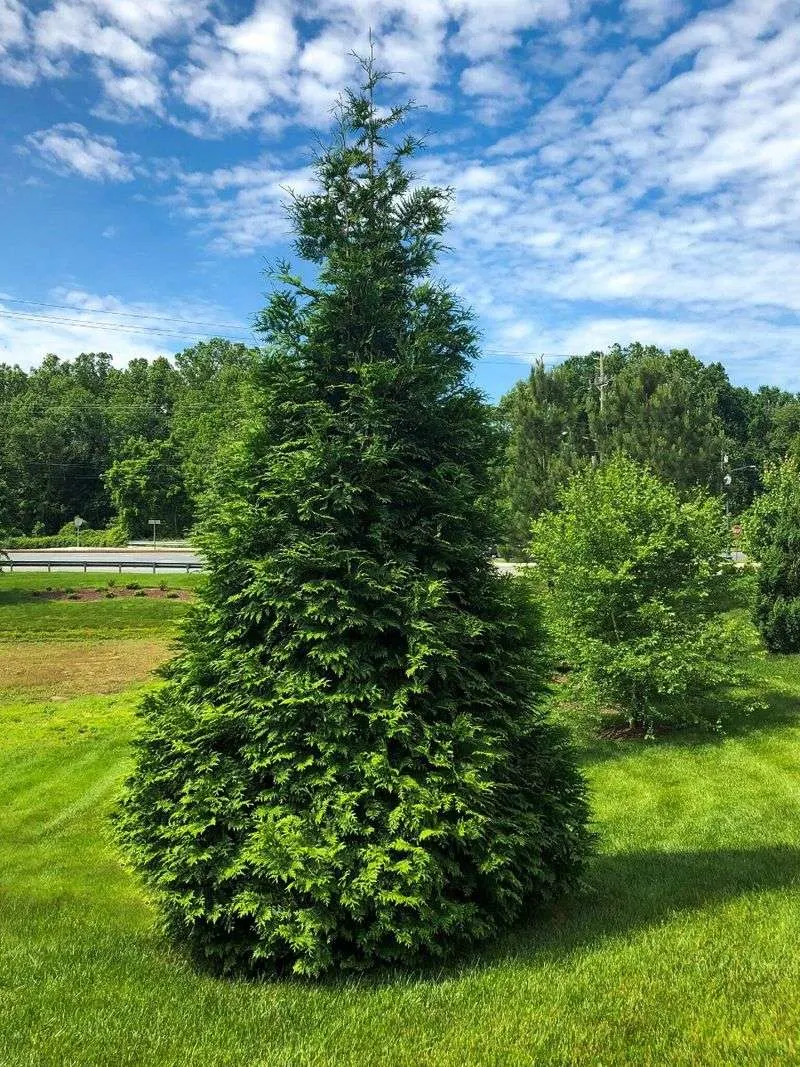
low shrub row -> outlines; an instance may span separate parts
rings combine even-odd
[[[75,547],[77,542],[75,528],[71,524],[55,534],[47,535],[9,537],[5,539],[4,548],[9,549],[41,549]],[[119,547],[127,545],[127,537],[121,528],[113,526],[102,530],[82,529],[80,535],[80,545],[88,548]]]

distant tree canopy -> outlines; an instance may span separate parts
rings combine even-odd
[[[122,498],[110,491],[133,442],[169,444],[161,453],[169,459],[173,503],[183,492],[187,503],[162,515],[164,463],[139,473],[139,507],[165,522],[192,524],[199,496],[206,487],[222,442],[236,434],[253,406],[253,348],[219,338],[202,341],[171,358],[134,359],[125,367],[115,367],[109,353],[85,353],[70,362],[49,354],[31,372],[0,363],[0,415],[4,431],[0,438],[0,527],[6,535],[55,534],[78,513],[95,529],[121,517]],[[754,390],[732,385],[722,364],[704,365],[684,349],[668,352],[639,343],[608,349],[603,358],[603,402],[601,410],[600,353],[571,358],[551,369],[539,363],[499,403],[497,410],[505,444],[494,466],[502,492],[504,547],[520,555],[528,544],[531,520],[551,508],[568,477],[592,461],[624,452],[685,493],[698,486],[722,494],[722,457],[727,454],[733,475],[727,494],[733,515],[745,510],[762,489],[760,471],[790,456],[800,459],[800,396],[768,385]]]
[[[551,508],[568,475],[593,461],[625,453],[685,494],[699,487],[721,494],[725,471],[735,470],[728,492],[732,513],[742,511],[760,489],[759,470],[791,453],[800,454],[800,397],[773,387],[762,387],[756,392],[732,385],[721,363],[704,365],[686,350],[665,351],[636,343],[626,347],[614,346],[602,357],[602,383],[600,352],[571,358],[549,370],[540,363],[500,401],[499,409],[505,432],[506,447],[501,473],[506,509],[507,542],[512,552],[521,553],[527,544],[532,519]],[[723,471],[723,456],[729,459]]]
[[[194,504],[221,441],[234,429],[242,414],[253,349],[224,340],[203,341],[179,354],[174,361],[134,359],[125,368],[115,367],[109,353],[85,353],[70,362],[48,354],[37,368],[26,372],[15,366],[0,364],[0,523],[5,535],[53,534],[80,513],[90,527],[99,528],[118,516],[140,533],[137,508],[177,529],[191,524]],[[136,506],[132,504],[133,483],[122,476],[137,457]],[[145,455],[160,457],[157,463],[142,464]]]

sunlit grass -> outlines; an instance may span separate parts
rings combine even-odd
[[[11,1065],[320,1065],[755,1064],[800,1062],[800,662],[793,657],[765,657],[755,651],[749,663],[749,693],[762,695],[769,708],[735,724],[727,734],[595,745],[583,752],[600,846],[584,893],[528,920],[507,937],[443,971],[311,983],[281,980],[262,983],[229,982],[198,973],[159,938],[155,913],[132,874],[122,864],[107,818],[129,764],[138,691],[52,701],[20,696],[0,706],[0,1062]]]
[[[0,641],[57,639],[62,641],[80,639],[102,640],[112,638],[142,636],[174,630],[187,607],[187,600],[156,599],[117,595],[88,602],[67,599],[49,600],[43,595],[49,590],[106,589],[112,593],[129,583],[135,582],[142,588],[158,588],[163,583],[167,589],[193,590],[203,579],[197,575],[129,576],[36,573],[21,575],[0,574]]]

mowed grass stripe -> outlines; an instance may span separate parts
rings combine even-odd
[[[189,605],[186,600],[115,595],[111,588],[112,597],[89,601],[51,600],[42,595],[48,591],[84,588],[107,588],[109,580],[123,584],[123,578],[106,575],[51,575],[41,574],[15,575],[2,574],[0,578],[0,642],[34,641],[69,641],[90,639],[94,642],[127,637],[175,633]],[[141,587],[158,588],[162,585],[168,590],[196,590],[203,577],[184,575],[134,579]]]
[[[15,838],[15,860],[21,875],[1,919],[28,928],[46,983],[18,975],[16,1000],[34,997],[39,1014],[19,1023],[37,1031],[32,1048],[17,1047],[19,1063],[34,1049],[41,1063],[58,1063],[53,1050],[84,1049],[87,1062],[151,1063],[437,1063],[610,1062],[727,1063],[746,1053],[767,1058],[794,1055],[800,1014],[794,995],[798,972],[800,842],[796,826],[770,814],[766,798],[751,806],[746,800],[796,744],[796,730],[761,741],[739,738],[694,750],[620,746],[623,755],[592,767],[593,796],[606,851],[593,865],[591,893],[443,976],[399,977],[323,986],[271,983],[264,986],[222,981],[199,975],[170,952],[150,927],[153,916],[115,854],[103,822],[114,792],[105,792],[111,753],[101,744],[98,761],[86,761],[83,745],[61,744],[57,756],[67,774],[36,808],[57,821],[65,803],[77,805],[66,833]],[[774,771],[771,797],[789,803],[795,786]],[[87,791],[99,787],[98,806],[80,804]],[[760,844],[789,829],[789,842]],[[737,796],[731,797],[731,773],[738,768]],[[118,745],[119,774],[124,773],[124,745]],[[711,824],[718,826],[717,840],[708,839]],[[731,804],[738,818],[723,819]],[[625,804],[626,784],[636,785]],[[40,883],[29,879],[40,868]]]
[[[459,1065],[610,1064],[728,1065],[800,1062],[800,796],[800,666],[793,658],[755,658],[750,665],[753,697],[762,693],[769,704],[722,737],[594,744],[584,753],[600,849],[587,874],[588,889],[448,969],[416,975],[386,973],[349,980],[240,982],[215,978],[190,966],[159,936],[156,912],[116,849],[108,817],[127,767],[140,691],[58,700],[0,702],[0,983],[0,1043],[3,1065],[197,1065],[448,1067]]]

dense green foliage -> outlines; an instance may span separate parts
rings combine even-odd
[[[54,535],[78,514],[97,530],[117,518],[113,499],[126,513],[125,525],[140,534],[140,512],[160,519],[177,532],[190,523],[194,502],[203,485],[203,472],[210,470],[220,441],[233,431],[245,412],[244,398],[254,352],[243,345],[216,340],[200,343],[178,355],[173,364],[166,359],[134,359],[124,368],[116,368],[109,354],[82,354],[70,363],[47,355],[39,367],[29,372],[0,363],[0,417],[5,431],[0,438],[0,529],[7,537]],[[139,461],[136,475],[126,473],[133,458]]]
[[[56,534],[29,536],[9,536],[0,534],[0,543],[9,549],[37,549],[70,547],[77,546],[78,536],[73,522],[67,522]],[[117,522],[104,529],[94,530],[87,526],[80,527],[80,545],[86,547],[118,547],[126,544],[128,539],[126,531]]]
[[[602,358],[602,407],[601,396],[600,353],[571,358],[548,370],[539,364],[501,400],[499,405],[506,432],[506,455],[500,468],[506,511],[505,543],[512,554],[522,555],[527,545],[531,519],[554,506],[558,490],[574,470],[589,463],[591,457],[605,458],[621,450],[677,486],[685,497],[699,486],[718,494],[726,492],[732,513],[738,514],[760,489],[758,470],[800,446],[800,398],[778,389],[763,387],[756,392],[731,385],[721,364],[704,365],[684,350],[664,351],[634,343],[625,348],[614,346]],[[724,489],[723,474],[733,470],[731,485]]]
[[[587,842],[583,785],[564,739],[536,705],[541,682],[538,624],[517,583],[496,573],[490,559],[494,529],[489,466],[494,446],[487,409],[466,378],[476,346],[469,316],[443,285],[430,279],[450,197],[442,190],[414,186],[403,164],[416,143],[387,141],[405,108],[381,116],[371,99],[377,78],[370,71],[365,95],[347,95],[336,141],[317,161],[318,191],[292,201],[297,252],[319,268],[313,289],[286,273],[261,318],[266,345],[254,418],[207,497],[200,539],[209,563],[208,585],[164,690],[145,704],[146,726],[120,820],[130,854],[156,894],[174,937],[220,969],[289,967],[300,973],[446,955],[466,943],[488,936],[574,881]]]
[[[617,712],[631,723],[649,728],[655,725],[682,725],[717,719],[718,711],[708,699],[713,688],[734,680],[735,636],[719,615],[726,581],[722,558],[726,543],[725,520],[718,502],[706,494],[682,501],[676,489],[622,455],[596,468],[590,468],[574,476],[559,495],[559,511],[543,515],[534,522],[530,554],[538,566],[533,570],[533,584],[547,603],[550,623],[562,655],[574,670],[580,689],[596,706]]]
[[[791,457],[781,465],[768,468],[764,473],[765,493],[755,501],[745,519],[745,526],[748,549],[760,565],[758,571],[755,619],[768,650],[779,652],[800,652],[800,460]]]
[[[180,451],[173,439],[149,441],[139,436],[125,440],[105,474],[104,478],[119,524],[129,537],[140,537],[150,532],[149,519],[158,517],[161,521],[159,532],[161,536],[182,537],[192,520],[192,508],[182,468]]]

